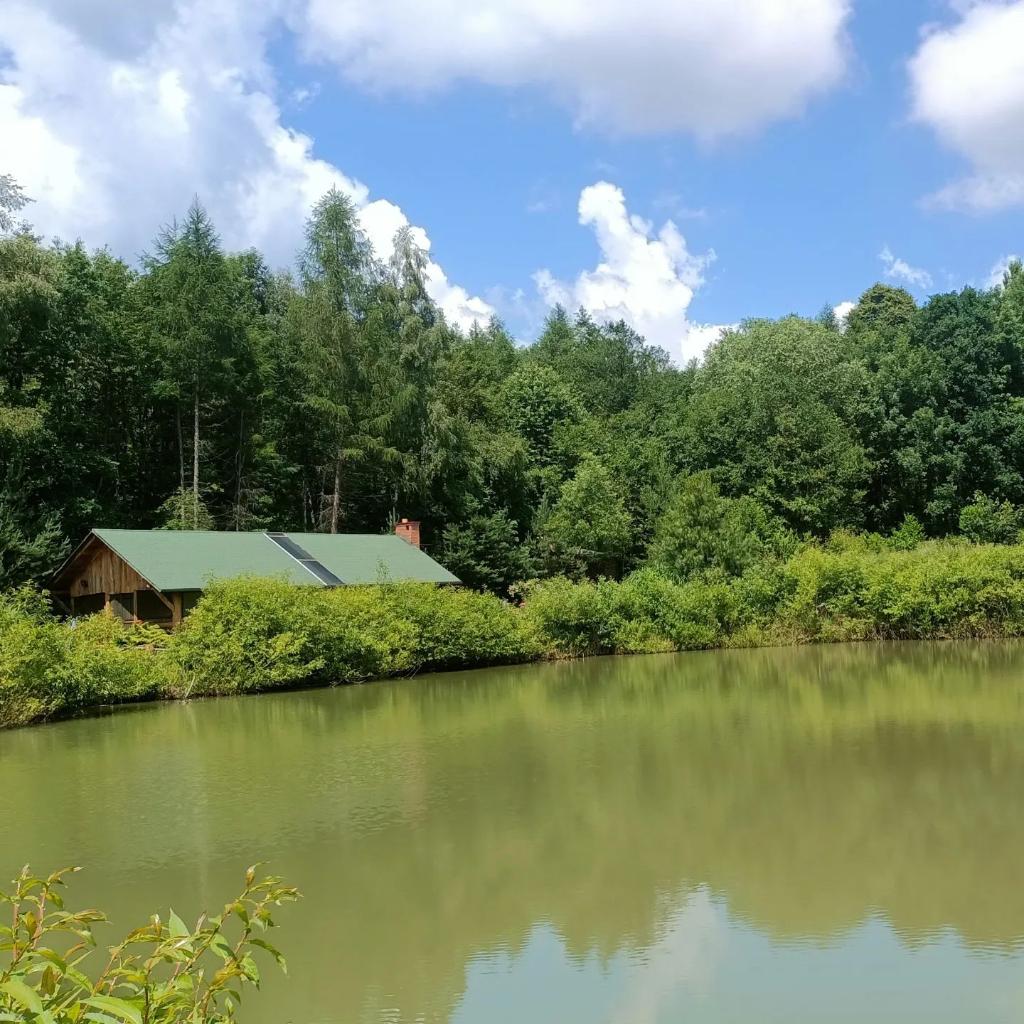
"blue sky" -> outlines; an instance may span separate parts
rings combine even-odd
[[[1024,4],[1018,0],[718,0],[719,18],[696,0],[636,0],[633,19],[607,3],[482,0],[472,8],[490,17],[483,31],[456,0],[409,1],[221,0],[160,2],[125,26],[111,0],[0,1],[0,163],[37,199],[30,216],[38,228],[134,255],[196,192],[210,208],[229,246],[258,245],[283,264],[298,243],[298,227],[318,189],[337,180],[369,208],[367,227],[379,250],[405,220],[422,228],[437,269],[436,294],[457,322],[496,311],[519,337],[529,338],[554,300],[590,305],[598,316],[623,315],[683,358],[708,340],[694,326],[728,324],[752,315],[810,314],[855,297],[876,279],[905,284],[917,295],[987,280],[998,261],[1024,247]],[[619,189],[590,194],[590,219],[581,225],[580,193],[602,181]],[[602,224],[623,242],[614,253],[601,245]],[[659,232],[670,219],[680,232],[662,245]],[[61,71],[46,65],[59,49]]]

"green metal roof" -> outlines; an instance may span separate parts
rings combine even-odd
[[[92,532],[158,590],[170,592],[202,589],[212,580],[247,575],[283,577],[296,585],[323,586],[319,580],[263,532],[165,531],[97,529]],[[409,580],[438,583],[459,583],[458,579],[421,550],[394,535],[330,534],[286,534],[347,585]]]
[[[291,533],[287,535],[346,584],[369,584],[390,581],[413,580],[437,583],[459,583],[458,579],[422,550],[395,535],[352,535],[313,533]]]

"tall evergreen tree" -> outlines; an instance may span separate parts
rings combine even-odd
[[[394,421],[394,400],[389,353],[375,348],[368,324],[369,306],[381,274],[350,198],[333,189],[315,207],[306,227],[306,245],[300,259],[303,294],[297,305],[296,327],[300,336],[307,376],[307,404],[318,425],[316,435],[320,457],[320,489],[329,495],[323,520],[331,533],[337,532],[342,521],[345,479],[372,462],[389,465],[402,460],[389,435]]]
[[[194,525],[198,530],[201,516],[202,434],[204,415],[219,400],[233,399],[236,364],[246,345],[244,323],[237,306],[237,293],[217,233],[202,206],[195,199],[182,223],[164,230],[157,239],[154,254],[145,260],[152,297],[152,325],[162,345],[163,371],[160,382],[161,392],[173,401],[175,407],[180,490],[186,490],[186,450],[184,418],[188,414],[191,431],[191,468],[190,481]]]

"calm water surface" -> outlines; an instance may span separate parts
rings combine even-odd
[[[304,890],[304,901],[281,912],[277,938],[288,954],[291,972],[246,1001],[248,1024],[400,1022],[475,1024],[723,1022],[1024,1022],[1024,645],[922,644],[689,654],[493,670],[336,690],[163,706],[0,734],[0,869],[6,879],[27,859],[40,870],[77,862],[76,903],[104,906],[124,929],[170,904],[184,916],[233,894],[247,864],[261,859]]]

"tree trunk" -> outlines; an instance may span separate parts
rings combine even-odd
[[[335,535],[338,531],[340,499],[341,475],[341,455],[336,458],[335,466],[334,483],[331,510],[330,532]]]
[[[243,477],[245,464],[244,459],[245,416],[244,410],[240,413],[239,422],[239,430],[238,447],[236,455],[236,486],[235,509],[235,529],[237,533],[241,528],[242,511]]]
[[[198,531],[199,521],[199,445],[200,441],[199,420],[199,389],[198,380],[196,380],[194,386],[193,417],[193,476],[192,480],[193,500],[193,528]]]
[[[180,401],[176,405],[176,420],[179,462],[179,495],[185,491],[185,460],[183,444],[183,435],[181,409]]]

